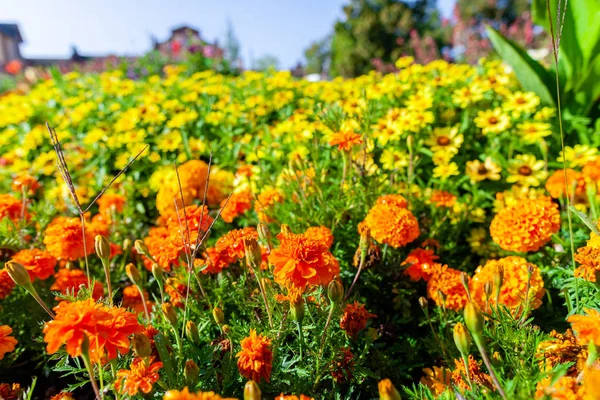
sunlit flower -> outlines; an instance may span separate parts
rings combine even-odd
[[[376,315],[369,313],[363,305],[356,301],[353,303],[346,304],[340,323],[340,327],[351,337],[355,339],[359,331],[363,330],[366,326],[368,319],[375,318]]]
[[[329,250],[333,244],[334,238],[330,229],[324,226],[316,226],[314,227],[310,227],[306,229],[304,235],[309,238],[321,241],[326,245]]]
[[[170,390],[165,393],[162,400],[237,400],[232,398],[224,398],[220,396],[213,392],[206,392],[190,393],[187,387],[180,391],[176,390]]]
[[[458,133],[458,127],[443,127],[441,128],[434,128],[428,139],[424,141],[426,145],[428,145],[433,152],[447,152],[451,154],[456,154],[463,143],[464,137],[463,135]]]
[[[583,166],[582,171],[584,177],[592,182],[600,182],[600,157],[592,161],[590,161]]]
[[[109,307],[96,303],[91,299],[72,302],[62,302],[55,308],[56,314],[55,318],[45,324],[43,331],[48,353],[53,354],[64,345],[68,354],[72,357],[81,356],[84,337],[88,336],[89,344],[90,359],[94,362],[101,362],[110,360],[116,357],[118,353],[124,354],[129,351],[130,342],[128,336],[142,331],[142,327],[137,321],[137,317],[121,308]]]
[[[444,306],[449,309],[457,311],[463,309],[468,300],[467,292],[461,281],[461,271],[451,268],[446,265],[437,264],[434,268],[433,274],[427,285],[427,289],[428,297],[432,299],[438,306]],[[470,281],[470,277],[467,279]]]
[[[573,147],[565,146],[565,150],[560,152],[557,161],[562,163],[565,159],[568,167],[572,168],[584,166],[585,164],[598,158],[598,151],[597,147],[592,146],[583,144],[578,144]]]
[[[272,351],[270,347],[271,342],[265,335],[257,334],[254,329],[250,329],[250,335],[241,341],[241,351],[237,353],[237,364],[240,374],[247,379],[259,382],[263,379],[269,383],[272,366]]]
[[[115,212],[119,213],[123,211],[123,208],[126,202],[125,196],[119,194],[111,193],[104,193],[97,201],[99,212],[103,214],[108,213]]]
[[[590,236],[590,240],[587,241],[587,245],[577,249],[577,252],[574,256],[576,262],[580,264],[575,271],[575,276],[585,279],[592,282],[596,282],[596,275],[600,269],[600,237],[591,231]]]
[[[578,344],[583,346],[593,341],[596,346],[600,345],[600,311],[593,309],[587,308],[584,309],[585,315],[578,314],[570,316],[566,321],[572,324],[572,329],[576,332]]]
[[[428,387],[436,397],[440,395],[447,390],[451,386],[452,382],[452,371],[447,368],[435,366],[431,368],[423,368],[423,375],[420,380],[420,383]]]
[[[503,112],[501,108],[496,108],[492,110],[479,111],[474,121],[477,127],[482,129],[482,133],[485,135],[492,133],[493,134],[498,134],[503,132],[509,129],[511,125],[509,116]]]
[[[272,211],[273,206],[278,203],[282,203],[284,200],[283,194],[279,190],[275,189],[269,189],[260,193],[257,198],[254,204],[254,209],[258,215],[259,220],[266,223],[273,222],[269,215]]]
[[[457,197],[449,192],[441,190],[433,190],[429,199],[430,203],[438,207],[442,207],[451,208],[455,204]]]
[[[225,222],[230,223],[237,217],[242,215],[248,211],[252,208],[252,196],[251,192],[246,190],[247,191],[234,192],[228,200],[226,199],[221,202],[221,211],[220,218],[224,220]]]
[[[502,249],[511,251],[520,252],[536,251],[551,240],[552,235],[558,232],[560,228],[560,214],[558,210],[558,206],[548,198],[543,197],[535,200],[525,199],[513,206],[509,206],[501,210],[494,218],[490,226],[490,234],[494,242],[499,245]]]
[[[489,179],[495,181],[500,179],[500,173],[502,169],[499,165],[494,162],[491,157],[487,157],[483,163],[479,160],[467,161],[466,166],[466,173],[469,177],[472,182],[478,182]]]
[[[47,250],[51,255],[58,259],[74,261],[94,252],[94,235],[87,229],[83,237],[82,233],[81,221],[77,218],[56,217],[48,226],[45,231],[43,240]]]
[[[504,110],[509,111],[516,112],[516,115],[520,115],[522,113],[530,113],[534,112],[540,103],[540,99],[535,93],[531,92],[516,92],[511,94],[510,94],[502,106]]]
[[[15,347],[18,342],[14,337],[10,336],[12,332],[12,328],[6,325],[0,325],[0,360],[2,360],[5,354],[14,351]]]
[[[54,276],[54,282],[50,288],[50,290],[57,291],[64,295],[71,294],[77,296],[82,287],[88,287],[88,279],[84,270],[74,269],[60,268]],[[99,281],[94,281],[94,286],[92,292],[93,299],[97,300],[102,297],[104,292],[103,286]]]
[[[225,259],[229,260],[229,264],[245,257],[245,251],[244,240],[253,239],[258,241],[258,233],[255,228],[251,227],[231,230],[217,240],[215,247],[217,252]]]
[[[582,370],[585,365],[588,355],[587,349],[577,344],[577,339],[571,330],[567,330],[563,335],[553,330],[550,334],[551,339],[539,343],[536,350],[536,357],[539,361],[540,367],[542,371],[549,372],[559,364],[574,363],[569,369],[569,375],[576,376]]]
[[[481,370],[481,361],[476,361],[471,354],[468,358],[469,378],[474,384],[485,387],[489,389],[494,389],[494,385],[490,376]],[[470,384],[465,378],[467,377],[463,359],[455,359],[455,368],[452,372],[452,381],[460,390],[470,390]]]
[[[0,221],[5,218],[8,218],[15,223],[20,220],[22,216],[28,218],[27,206],[20,200],[10,194],[0,194]]]
[[[144,312],[144,304],[138,288],[136,285],[130,285],[123,288],[123,299],[122,306],[135,312],[139,314]],[[144,289],[144,300],[145,298],[147,308],[150,310],[152,309],[153,303],[148,300],[149,298],[148,294]]]
[[[547,177],[547,173],[544,169],[545,165],[544,161],[538,160],[532,155],[526,154],[521,154],[509,161],[508,171],[509,175],[506,180],[509,183],[517,183],[523,186],[539,186],[541,182]]]
[[[130,396],[134,396],[140,392],[147,394],[151,392],[153,388],[153,384],[157,382],[160,377],[158,372],[163,366],[163,362],[154,362],[154,357],[151,357],[146,361],[139,357],[136,357],[132,362],[129,370],[122,369],[117,372],[117,379],[115,383],[115,388],[122,394],[126,394]]]
[[[380,159],[381,164],[383,169],[392,171],[393,170],[400,170],[408,167],[410,161],[409,156],[406,152],[395,149],[389,148],[385,148],[382,153]]]
[[[571,169],[566,169],[566,176],[568,191],[565,187],[565,174],[564,170],[557,170],[547,179],[545,187],[549,194],[554,198],[558,199],[567,194],[572,197],[574,193],[577,197],[586,194],[585,185],[586,187],[585,179],[582,173]]]
[[[16,284],[7,272],[6,268],[2,268],[0,271],[0,300],[6,298],[11,293],[14,288]]]
[[[280,243],[279,247],[273,249],[268,258],[270,263],[274,266],[273,273],[275,281],[284,286],[295,286],[300,288],[304,288],[308,285],[327,285],[333,278],[339,274],[339,265],[337,261],[329,251],[327,245],[323,241],[310,238],[305,235],[289,233],[281,233],[277,235]]]
[[[301,394],[300,396],[292,395],[285,395],[282,393],[273,400],[315,400],[312,398]]]
[[[524,142],[528,144],[533,144],[537,143],[545,137],[552,135],[551,125],[549,123],[537,122],[531,122],[527,121],[517,125],[518,131]]]
[[[435,262],[439,257],[435,255],[433,250],[418,248],[411,251],[405,260],[400,264],[403,266],[408,265],[408,266],[403,273],[408,276],[413,281],[418,281],[422,279],[428,281],[431,277],[433,273],[433,269]]]
[[[16,192],[20,193],[24,191],[27,195],[31,196],[35,195],[40,188],[40,184],[36,178],[28,174],[24,174],[15,178],[11,186],[12,190]]]
[[[26,249],[18,252],[12,256],[12,260],[22,264],[27,270],[32,281],[36,278],[44,280],[53,275],[57,260],[49,253],[43,250],[35,249],[28,250]]]
[[[371,236],[378,242],[383,244],[387,244],[395,248],[402,247],[410,243],[418,238],[420,234],[418,222],[416,218],[410,211],[396,203],[381,203],[377,202],[369,211],[365,219],[358,227],[363,226],[369,228]]]
[[[433,177],[438,179],[445,180],[452,176],[460,175],[458,165],[454,162],[449,162],[451,163],[438,165],[433,169]]]
[[[362,136],[350,129],[343,129],[333,134],[329,143],[332,147],[337,145],[339,150],[346,151],[350,151],[354,146],[362,144],[363,142]]]
[[[501,304],[513,310],[520,309],[521,312],[526,305],[531,309],[536,309],[541,305],[545,292],[544,285],[539,268],[535,265],[527,262],[523,257],[510,256],[495,260],[489,260],[484,265],[477,268],[472,278],[470,289],[473,300],[478,303],[483,310],[486,304],[495,305],[496,301],[495,295],[497,288],[493,288],[491,299],[486,299],[485,291],[484,287],[487,282],[493,283],[494,275],[500,271],[503,271],[503,283],[500,289],[500,293],[499,300]],[[529,270],[532,271],[530,275]]]

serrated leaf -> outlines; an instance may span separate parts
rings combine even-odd
[[[570,205],[569,210],[578,216],[585,225],[593,232],[598,235],[600,235],[600,231],[598,228],[597,224],[593,221],[586,215],[581,212],[574,207],[575,206]]]

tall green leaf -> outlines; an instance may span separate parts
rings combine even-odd
[[[512,67],[517,77],[525,89],[536,93],[544,104],[551,106],[555,106],[555,97],[556,92],[551,73],[540,64],[529,56],[522,48],[512,41],[506,38],[490,26],[486,26],[488,35],[492,44],[502,59]]]

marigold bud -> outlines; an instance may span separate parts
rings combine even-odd
[[[128,277],[134,284],[139,285],[141,284],[142,280],[141,274],[140,272],[134,264],[130,263],[126,265],[126,273]]]
[[[143,358],[149,357],[152,353],[152,348],[151,343],[148,337],[141,333],[134,333],[132,341],[132,346],[134,351],[138,357]]]
[[[123,251],[126,253],[130,252],[133,246],[131,239],[127,238],[125,239],[124,239],[122,247],[123,247]]]
[[[261,400],[262,396],[261,395],[261,391],[258,385],[255,381],[251,380],[246,383],[246,384],[244,388],[244,400]]]
[[[502,265],[496,265],[493,272],[493,274],[492,281],[497,294],[500,291],[503,283],[504,275],[504,269]]]
[[[303,299],[300,297],[299,301],[295,302],[290,302],[290,310],[291,318],[295,321],[301,324],[304,318],[305,312],[305,305]]]
[[[469,352],[471,344],[471,337],[469,333],[465,327],[460,321],[454,327],[453,332],[453,336],[455,344],[458,349],[463,357],[468,357]]]
[[[134,247],[138,253],[145,256],[149,258],[151,258],[151,256],[149,250],[147,246],[143,241],[138,239],[139,240],[135,240],[134,245]]]
[[[154,277],[157,282],[162,282],[164,275],[164,269],[158,264],[154,263],[152,266],[152,273]]]
[[[466,290],[468,299],[471,300],[470,288],[469,287],[469,277],[467,273],[466,272],[462,272],[460,275],[460,280],[465,289]]]
[[[110,244],[107,238],[101,235],[96,235],[95,240],[95,251],[98,257],[104,262],[108,262],[111,253]]]
[[[217,307],[216,307],[212,309],[212,314],[215,321],[219,326],[223,325],[225,321],[225,317],[223,312],[221,308]]]
[[[222,325],[221,328],[223,332],[223,333],[228,334],[231,332],[231,329],[229,325],[225,324],[226,325]]]
[[[498,351],[496,351],[492,354],[491,358],[491,362],[493,366],[498,367],[501,365],[503,360]]]
[[[472,302],[468,302],[464,309],[464,315],[465,323],[467,327],[475,339],[477,344],[478,340],[482,339],[483,330],[484,322],[484,318],[482,312],[476,304]]]
[[[330,301],[334,304],[340,304],[343,299],[344,294],[344,290],[343,286],[339,280],[338,279],[334,279],[329,283],[328,290],[328,296]]]
[[[30,288],[32,286],[30,277],[28,273],[26,268],[21,264],[17,262],[13,261],[9,261],[5,264],[5,268],[9,275],[15,283],[26,288]]]
[[[367,252],[371,242],[371,238],[370,231],[369,229],[363,229],[361,233],[360,238],[359,246],[361,250],[361,253],[367,254],[365,253]]]
[[[291,234],[292,232],[288,225],[286,224],[282,224],[281,227],[281,233],[286,234]]]
[[[244,242],[245,253],[247,262],[249,267],[253,268],[257,268],[261,265],[262,259],[261,250],[257,240],[253,238],[244,238],[243,242]]]
[[[193,343],[194,345],[198,345],[200,342],[199,331],[197,326],[193,321],[189,320],[186,322],[185,331],[186,337],[187,337],[189,341]]]
[[[162,309],[163,313],[168,321],[172,324],[170,325],[176,326],[177,324],[177,314],[174,307],[169,303],[163,303],[162,305]]]
[[[270,252],[271,249],[272,236],[268,227],[265,223],[261,222],[259,222],[257,226],[258,236],[259,234],[259,238],[268,248]]]
[[[385,379],[378,382],[379,400],[401,400],[401,396],[395,387],[392,383],[390,379]]]
[[[487,298],[489,299],[491,296],[493,288],[492,282],[488,281],[484,284],[484,292]]]
[[[198,365],[192,360],[187,360],[185,364],[184,370],[184,374],[185,378],[187,384],[191,386],[196,384],[199,378],[199,375],[200,371]]]
[[[418,300],[420,307],[425,310],[426,309],[428,308],[428,301],[425,297],[421,296]]]

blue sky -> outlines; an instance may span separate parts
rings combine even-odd
[[[18,22],[25,41],[21,49],[24,56],[68,57],[71,46],[76,45],[81,54],[99,54],[138,55],[149,49],[151,45],[151,34],[162,40],[167,38],[171,28],[185,24],[198,28],[205,39],[211,41],[218,39],[223,44],[229,18],[241,43],[242,56],[247,64],[251,57],[256,58],[268,54],[276,56],[284,68],[292,66],[302,58],[304,49],[314,40],[322,37],[331,31],[335,21],[342,16],[341,7],[347,0],[220,0],[213,1],[195,0],[0,0],[0,22]],[[445,16],[450,14],[454,0],[437,0]]]

